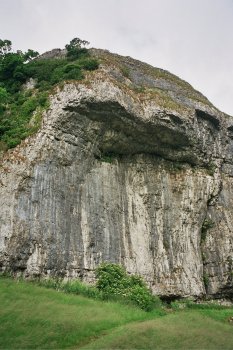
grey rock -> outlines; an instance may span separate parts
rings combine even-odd
[[[232,298],[233,264],[233,168],[232,157],[233,143],[232,132],[233,118],[220,112],[202,95],[185,82],[165,71],[157,69],[128,57],[123,57],[101,50],[92,49],[91,53],[102,61],[98,71],[88,73],[84,81],[65,84],[50,97],[50,109],[44,114],[42,127],[37,134],[28,138],[13,150],[6,153],[1,161],[0,186],[0,267],[2,271],[8,271],[25,276],[60,276],[66,278],[81,278],[91,284],[94,280],[94,270],[102,261],[111,261],[124,265],[128,272],[142,275],[155,293],[166,297],[185,296],[203,297],[207,294],[213,297]]]

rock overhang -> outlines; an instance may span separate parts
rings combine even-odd
[[[193,165],[206,166],[211,160],[211,154],[206,156],[206,144],[203,140],[200,129],[200,124],[203,131],[209,135],[209,143],[215,141],[221,131],[222,127],[221,115],[217,112],[214,114],[206,108],[201,108],[199,104],[194,108],[185,106],[183,111],[178,111],[171,108],[163,108],[153,100],[144,100],[142,103],[138,96],[130,91],[123,89],[112,81],[101,80],[98,72],[96,75],[92,74],[92,79],[88,78],[88,87],[84,84],[68,84],[64,86],[62,91],[58,92],[58,98],[63,104],[62,110],[66,112],[66,126],[64,120],[64,116],[62,122],[63,128],[67,128],[72,125],[71,133],[75,132],[73,123],[67,122],[69,118],[78,121],[77,127],[82,127],[81,125],[85,118],[95,123],[96,130],[99,134],[99,150],[108,153],[125,154],[146,153],[158,155],[168,159],[180,162],[187,162]],[[62,123],[57,119],[58,124]]]

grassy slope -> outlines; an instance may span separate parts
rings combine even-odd
[[[227,318],[233,315],[233,309],[213,310],[191,310],[174,312],[160,318],[157,313],[146,313],[138,309],[110,302],[106,303],[92,300],[79,296],[63,294],[27,283],[17,282],[0,277],[0,348],[25,348],[29,349],[38,348],[56,349],[63,348],[75,348],[100,349],[104,348],[133,349],[172,349],[233,349],[233,326],[227,322]]]
[[[15,282],[9,279],[0,278],[0,348],[65,348],[72,347],[83,344],[100,335],[105,331],[118,326],[132,321],[148,319],[148,314],[140,309],[129,307],[115,303],[110,303],[92,300],[84,297],[61,293],[28,283],[19,282]]]
[[[224,322],[220,322],[210,318],[202,312],[195,310],[189,310],[175,313],[158,319],[146,321],[139,323],[133,323],[116,329],[107,335],[86,345],[83,349],[170,349],[226,349],[233,349],[233,326]],[[222,313],[218,310],[215,310],[215,313]],[[233,314],[232,309],[230,314]]]

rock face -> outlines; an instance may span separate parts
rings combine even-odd
[[[104,260],[123,264],[129,272],[141,274],[156,293],[165,296],[222,296],[232,298],[233,260],[233,118],[220,112],[202,95],[185,82],[167,72],[131,59],[100,50],[92,50],[92,54],[102,60],[98,71],[90,72],[82,82],[68,82],[57,88],[51,97],[50,108],[44,115],[43,124],[39,132],[5,155],[1,161],[0,194],[0,266],[2,271],[10,271],[28,276],[48,275],[72,278],[79,277],[89,282],[93,281],[95,267]]]

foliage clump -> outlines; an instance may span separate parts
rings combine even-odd
[[[4,40],[0,39],[0,152],[9,148],[15,147],[23,139],[37,131],[40,126],[43,110],[49,107],[48,98],[51,89],[54,85],[66,80],[80,80],[84,78],[84,71],[91,71],[97,69],[99,64],[97,60],[91,57],[86,46],[88,42],[75,37],[70,43],[66,45],[67,53],[65,58],[38,58],[39,53],[30,49],[24,53],[18,50],[15,52],[12,51],[12,44],[10,40]],[[34,87],[26,88],[25,84],[29,79],[33,79]]]
[[[215,224],[214,223],[211,219],[206,218],[203,223],[202,225],[201,232],[201,240],[203,243],[206,239],[207,234],[208,230],[209,230],[214,227]]]
[[[96,271],[97,285],[98,290],[100,290],[106,298],[110,298],[114,296],[128,300],[143,309],[147,311],[151,310],[155,307],[160,305],[160,301],[158,297],[154,296],[141,277],[136,275],[128,275],[124,268],[119,265],[111,263],[103,263],[98,267]]]
[[[86,47],[84,47],[90,44],[88,41],[80,39],[81,38],[75,38],[71,40],[70,43],[65,46],[65,47],[67,51],[67,58],[70,60],[74,60],[80,58],[85,57],[88,55],[88,51]]]

